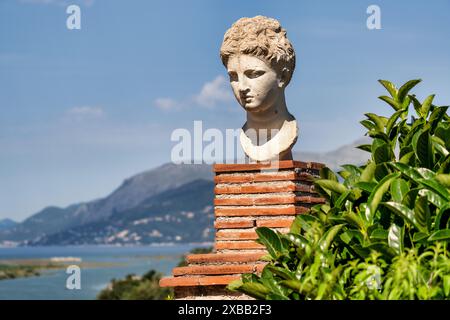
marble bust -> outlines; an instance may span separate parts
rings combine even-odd
[[[247,113],[247,120],[242,128],[240,136],[240,143],[246,155],[252,160],[257,162],[292,159],[292,148],[298,137],[298,127],[296,119],[287,109],[285,97],[285,89],[291,79],[295,66],[295,52],[286,35],[286,31],[277,20],[261,16],[250,18],[242,18],[235,22],[225,34],[220,51],[220,57],[228,73],[233,92],[237,100]]]

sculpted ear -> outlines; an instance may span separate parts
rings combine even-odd
[[[286,87],[288,83],[289,75],[290,73],[288,68],[285,67],[280,71],[279,76],[278,84],[279,88],[284,88]]]

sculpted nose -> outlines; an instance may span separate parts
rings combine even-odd
[[[244,79],[239,82],[239,92],[241,96],[247,94],[249,91],[249,87],[247,81],[245,81]]]

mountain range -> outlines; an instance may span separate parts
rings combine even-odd
[[[153,169],[133,176],[125,180],[119,187],[106,197],[88,202],[81,202],[62,208],[52,206],[47,207],[19,223],[10,222],[0,223],[0,245],[40,245],[131,244],[198,242],[212,241],[214,237],[213,191],[214,187],[212,167],[206,164],[191,165],[187,164],[176,165],[171,162]],[[294,153],[294,160],[324,162],[333,170],[337,170],[339,164],[351,163],[356,164],[364,163],[368,158],[368,154],[354,147],[366,143],[368,139],[360,139],[351,144],[326,153],[318,153],[306,152]]]
[[[10,229],[17,225],[18,223],[11,219],[5,218],[7,219],[4,219],[0,220],[0,231]]]

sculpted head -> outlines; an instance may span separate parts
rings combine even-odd
[[[264,112],[272,108],[279,99],[284,99],[284,89],[290,82],[295,66],[295,52],[286,35],[286,30],[282,28],[277,20],[261,16],[250,18],[241,18],[225,33],[220,52],[221,59],[228,72],[235,97],[243,108],[252,113]]]

